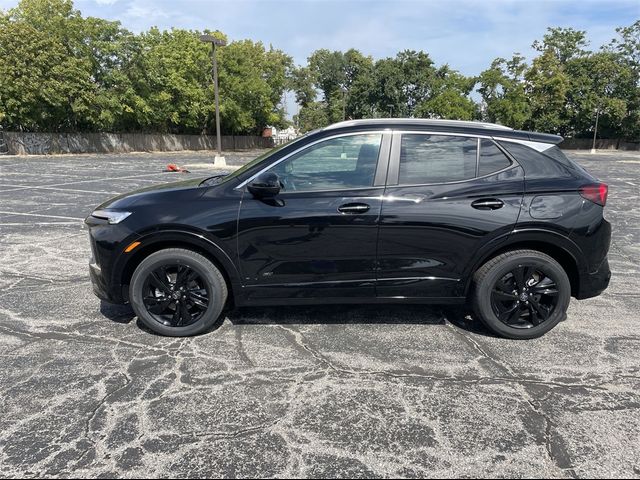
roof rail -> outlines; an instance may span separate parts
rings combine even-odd
[[[388,124],[411,124],[428,126],[429,125],[454,126],[491,129],[508,130],[514,129],[499,124],[476,121],[448,120],[444,119],[428,119],[406,118],[377,118],[371,119],[350,120],[339,122],[328,126],[323,130],[329,130],[352,126]]]

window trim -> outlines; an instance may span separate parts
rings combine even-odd
[[[321,138],[302,147],[293,151],[272,163],[266,166],[234,188],[234,190],[244,189],[252,181],[260,175],[265,172],[291,157],[302,152],[319,143],[337,138],[359,135],[381,134],[381,140],[378,158],[374,175],[373,186],[330,189],[320,190],[312,190],[285,192],[281,193],[288,194],[302,193],[307,194],[315,192],[334,192],[360,190],[365,190],[384,187],[388,169],[390,145],[391,141],[391,133],[390,129],[376,129],[374,130],[368,130],[344,133],[337,133],[333,135]]]
[[[404,187],[458,184],[488,177],[495,175],[516,167],[520,166],[518,162],[495,141],[493,137],[486,135],[468,134],[462,133],[414,130],[394,130],[392,144],[391,153],[389,161],[389,173],[387,179],[387,187]],[[402,134],[417,134],[428,135],[451,136],[473,138],[477,139],[476,166],[476,175],[471,178],[447,182],[416,183],[406,184],[399,184],[399,177],[400,151]],[[486,139],[492,142],[510,161],[510,165],[502,169],[482,176],[478,176],[479,171],[480,143],[481,139]]]

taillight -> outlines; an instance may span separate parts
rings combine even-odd
[[[596,184],[586,185],[580,188],[580,193],[582,197],[599,205],[604,206],[606,205],[607,198],[608,192],[608,187],[605,183]]]

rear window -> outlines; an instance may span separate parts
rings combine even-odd
[[[553,147],[541,153],[548,156],[559,162],[565,166],[571,169],[576,169],[588,174],[588,171],[583,167],[577,163],[567,157],[561,149],[557,146],[553,146]]]
[[[478,172],[478,176],[484,176],[504,169],[510,166],[511,162],[507,157],[491,140],[483,139],[481,142]]]
[[[500,145],[504,148],[523,166],[526,177],[530,179],[543,178],[564,178],[572,176],[569,170],[575,170],[574,166],[570,167],[564,164],[571,161],[566,158],[562,152],[559,153],[564,157],[564,162],[558,161],[546,152],[558,147],[552,147],[544,152],[540,152],[522,144],[506,141],[500,141]]]
[[[473,138],[439,135],[417,134],[402,134],[399,173],[399,183],[404,185],[442,183],[465,180],[475,177],[476,166],[477,140]]]

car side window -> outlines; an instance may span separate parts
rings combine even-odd
[[[484,176],[504,169],[511,165],[511,162],[505,154],[490,140],[481,139],[480,151],[478,172],[478,176]]]
[[[281,183],[282,191],[291,192],[299,191],[344,190],[373,186],[382,137],[382,134],[358,134],[332,138],[315,144],[295,154],[273,167],[269,171],[277,174]]]
[[[399,172],[399,181],[400,185],[443,183],[470,179],[476,177],[477,147],[477,139],[457,136],[424,134],[403,134],[401,140]]]

